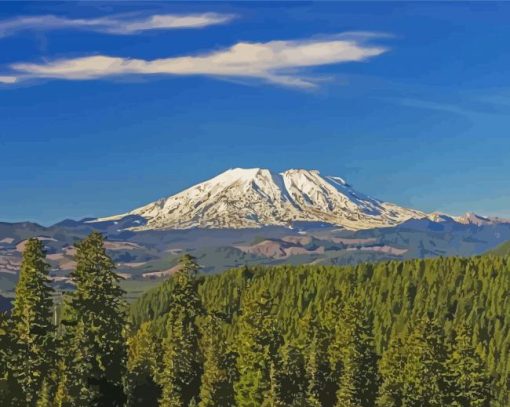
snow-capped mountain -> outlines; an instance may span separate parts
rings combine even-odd
[[[435,212],[427,215],[427,219],[437,223],[452,222],[465,225],[480,226],[484,226],[502,224],[510,224],[510,219],[507,219],[499,217],[488,217],[477,214],[472,212],[468,212],[463,215],[459,216],[452,216],[439,212]]]
[[[465,215],[461,216],[455,217],[455,219],[458,223],[474,225],[478,226],[487,225],[491,225],[505,223],[510,223],[508,219],[497,217],[488,217],[479,215],[468,211]]]
[[[134,229],[172,229],[205,228],[255,228],[268,225],[291,226],[293,222],[324,222],[352,230],[357,230],[396,225],[412,218],[422,218],[428,216],[423,212],[405,208],[369,197],[356,191],[340,177],[323,176],[316,170],[298,170],[292,169],[278,174],[266,169],[247,169],[235,168],[227,171],[209,180],[196,185],[168,198],[164,198],[124,214],[98,219],[94,221],[109,221],[121,219],[129,215],[137,215],[146,219],[146,224]]]

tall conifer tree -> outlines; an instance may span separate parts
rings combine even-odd
[[[55,363],[55,342],[54,327],[51,320],[52,312],[52,295],[53,291],[49,284],[49,264],[45,261],[46,253],[42,242],[35,238],[31,238],[26,243],[21,264],[19,281],[16,288],[16,296],[12,312],[13,325],[12,331],[14,346],[14,356],[11,361],[13,373],[23,393],[18,401],[19,405],[33,406],[36,402],[44,380],[48,378]]]
[[[76,246],[76,269],[70,274],[77,288],[69,296],[65,311],[66,334],[64,338],[68,380],[67,395],[70,405],[77,406],[103,405],[120,406],[125,402],[124,381],[126,366],[126,346],[124,338],[126,323],[126,304],[123,298],[124,293],[119,284],[121,277],[114,272],[114,263],[105,251],[103,235],[93,232]]]
[[[418,322],[410,334],[406,341],[405,351],[407,354],[407,359],[405,367],[403,371],[404,380],[403,387],[403,405],[413,407],[441,407],[448,404],[445,400],[446,392],[446,372],[445,367],[446,353],[445,342],[442,330],[438,324],[433,320],[427,317]]]
[[[22,393],[18,383],[13,376],[12,362],[13,352],[16,348],[13,336],[11,335],[12,329],[12,320],[8,317],[7,313],[0,312],[0,406],[15,407],[19,400],[16,400],[16,396],[20,396]]]
[[[401,338],[395,337],[391,342],[389,347],[382,357],[379,370],[382,380],[376,405],[382,407],[398,407],[402,406],[404,381],[404,371],[407,361],[407,353]]]
[[[233,387],[234,371],[235,367],[233,361],[232,355],[227,346],[226,339],[221,326],[221,319],[213,314],[209,314],[206,320],[203,333],[204,371],[202,378],[199,407],[213,407],[221,405],[226,407],[235,406]]]
[[[274,393],[276,385],[271,374],[271,365],[279,359],[278,350],[282,343],[282,339],[277,329],[275,320],[272,314],[272,304],[268,290],[261,293],[249,293],[250,297],[242,304],[242,313],[239,323],[239,333],[237,337],[237,365],[239,377],[235,384],[235,396],[238,407],[260,407],[266,396],[273,390],[274,397],[280,398]]]
[[[171,308],[168,314],[166,339],[164,343],[164,350],[163,371],[160,377],[160,384],[162,388],[162,394],[159,405],[171,407],[187,407],[192,403],[197,403],[199,396],[202,367],[202,357],[199,345],[200,337],[196,319],[202,312],[202,305],[197,293],[196,282],[196,274],[199,268],[193,256],[185,255],[180,260],[180,267],[174,278],[176,279],[171,301]]]
[[[283,367],[280,359],[277,355],[272,358],[270,362],[269,371],[269,391],[264,395],[261,407],[286,407],[291,405],[285,401],[284,387],[282,386],[284,379]],[[299,394],[296,394],[296,399],[299,400]]]
[[[476,352],[471,343],[472,333],[469,327],[464,325],[457,329],[457,330],[451,351],[446,362],[448,373],[448,403],[452,406],[486,407],[490,405],[491,393],[491,380],[480,357]]]
[[[302,322],[302,328],[305,333],[305,338],[303,352],[305,360],[306,393],[307,405],[311,407],[332,407],[335,401],[338,384],[338,379],[332,372],[328,355],[328,349],[333,336],[331,331],[326,328],[322,322],[315,318],[308,316]]]
[[[301,406],[306,404],[306,387],[307,383],[305,369],[305,359],[302,350],[297,346],[287,344],[281,348],[280,352],[282,360],[280,364],[274,363],[274,368],[278,369],[275,373],[276,378],[279,378],[279,384],[281,389],[282,401],[285,406]]]
[[[150,322],[145,322],[139,329],[128,341],[128,406],[135,406],[154,407],[158,405],[158,400],[161,394],[161,388],[157,383],[157,379],[161,364],[158,356],[162,353],[160,344],[152,331]]]
[[[377,395],[378,386],[377,357],[374,346],[371,325],[365,309],[358,302],[347,302],[341,313],[341,319],[337,327],[335,342],[334,346],[338,349],[341,356],[341,373],[337,395],[336,407],[358,407],[373,406]]]

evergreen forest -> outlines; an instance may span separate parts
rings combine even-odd
[[[458,257],[369,263],[352,266],[246,266],[214,275],[202,275],[197,259],[186,253],[173,276],[128,305],[112,260],[106,253],[103,236],[95,231],[76,245],[76,267],[71,275],[75,288],[63,294],[53,291],[44,245],[38,238],[27,240],[12,310],[0,314],[0,407],[54,407],[117,406],[210,407],[214,406],[265,407],[437,407],[442,406],[489,407],[510,407],[510,257],[490,255],[467,258]]]

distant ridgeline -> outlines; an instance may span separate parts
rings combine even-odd
[[[198,292],[205,309],[222,316],[222,328],[228,343],[235,349],[245,346],[249,314],[257,319],[257,301],[267,297],[270,304],[268,315],[272,316],[277,331],[282,337],[277,350],[289,374],[296,368],[299,387],[293,390],[305,398],[310,396],[311,377],[322,377],[320,386],[327,386],[328,375],[343,370],[334,363],[336,352],[339,360],[352,360],[337,347],[343,330],[334,327],[345,318],[343,305],[359,301],[360,318],[368,329],[355,338],[342,338],[340,346],[349,348],[352,341],[370,341],[371,331],[379,365],[379,406],[394,405],[387,401],[407,397],[437,398],[430,406],[457,405],[486,405],[466,401],[455,405],[447,396],[434,394],[454,379],[444,372],[445,359],[455,359],[466,368],[458,376],[468,375],[470,360],[479,356],[491,377],[491,384],[482,385],[492,393],[492,406],[509,407],[510,349],[510,257],[481,256],[470,258],[442,258],[426,260],[393,261],[353,266],[280,266],[268,268],[260,266],[231,270],[219,275],[198,278]],[[131,318],[135,327],[142,326],[145,332],[149,331],[157,343],[170,335],[169,327],[173,318],[175,279],[170,279],[160,286],[144,294],[131,308]],[[471,380],[484,384],[482,370],[479,377],[473,370]],[[426,347],[438,360],[427,362]],[[337,384],[328,389],[322,388],[322,393],[339,391]],[[418,399],[414,405],[408,398],[408,405],[423,406]],[[332,405],[325,399],[316,405]],[[370,367],[365,365],[366,373],[370,376]],[[401,395],[402,389],[407,389],[408,395]],[[373,400],[360,405],[373,405]],[[436,382],[445,375],[445,382]],[[356,352],[364,352],[355,346]]]

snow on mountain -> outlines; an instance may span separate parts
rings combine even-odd
[[[462,216],[454,217],[455,221],[459,223],[480,226],[487,225],[491,225],[503,223],[510,223],[510,220],[497,217],[487,217],[483,216],[470,212],[469,212]]]
[[[447,214],[439,212],[434,212],[427,215],[427,219],[428,219],[436,223],[453,222],[457,222],[456,218]]]
[[[354,230],[396,225],[412,218],[425,218],[426,214],[419,211],[405,208],[369,197],[354,190],[349,184],[339,177],[323,176],[316,170],[291,169],[282,173],[275,173],[265,169],[247,169],[236,168],[227,171],[209,180],[196,185],[177,194],[154,202],[125,214],[94,220],[99,221],[117,220],[129,215],[137,215],[147,219],[147,224],[134,228],[138,230],[153,229],[224,228],[255,228],[268,225],[291,226],[293,222],[323,222]]]

